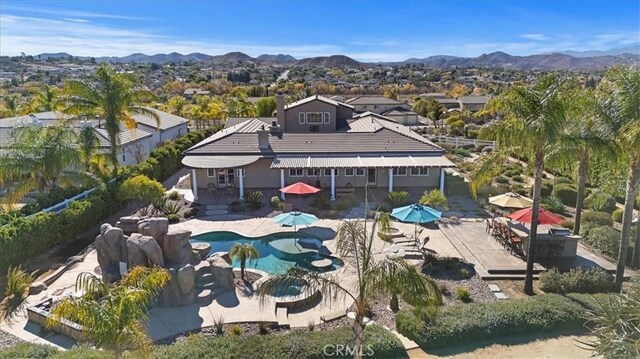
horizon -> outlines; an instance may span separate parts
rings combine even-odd
[[[138,53],[149,55],[170,53],[220,55],[231,52],[242,52],[254,57],[264,54],[287,54],[297,59],[320,56],[345,55],[362,62],[390,62],[440,55],[468,57],[499,51],[516,56],[569,51],[602,51],[640,45],[640,2],[621,0],[613,2],[585,1],[541,2],[530,3],[506,1],[493,1],[432,3],[407,1],[392,4],[360,1],[345,2],[327,1],[289,2],[285,1],[191,2],[154,2],[152,8],[144,1],[116,2],[81,2],[75,1],[53,2],[34,1],[27,3],[9,0],[0,4],[0,56],[65,52],[75,56],[97,57],[112,56],[120,57]],[[372,23],[382,21],[383,25],[367,26]]]

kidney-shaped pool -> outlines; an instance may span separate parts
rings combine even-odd
[[[277,233],[261,237],[245,237],[237,233],[225,231],[215,231],[191,237],[191,243],[202,242],[210,243],[211,247],[210,253],[221,252],[228,252],[235,243],[248,243],[254,246],[259,252],[259,257],[257,261],[247,262],[247,268],[254,268],[272,274],[283,274],[291,267],[298,266],[308,269],[317,270],[311,263],[316,260],[325,259],[331,260],[332,264],[321,271],[332,271],[342,266],[343,262],[337,258],[317,253],[323,242],[318,238],[309,234],[285,232]],[[234,268],[239,268],[239,262],[234,260],[232,264]]]

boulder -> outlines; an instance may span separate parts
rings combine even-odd
[[[121,228],[112,227],[110,224],[103,224],[100,228],[100,234],[96,237],[95,244],[98,262],[101,270],[103,282],[107,283],[111,283],[120,278],[119,262],[127,263],[128,259],[125,237]]]
[[[193,252],[197,253],[200,258],[200,260],[205,260],[209,253],[211,249],[211,244],[206,242],[200,242],[196,243],[191,243]]]
[[[167,268],[171,276],[171,280],[166,284],[162,291],[160,298],[160,306],[165,307],[176,307],[195,303],[196,298],[195,275],[195,270],[193,266],[189,264],[186,265]]]
[[[143,236],[138,233],[133,233],[126,241],[128,253],[128,266],[131,268],[138,265],[143,266],[156,265],[154,266],[164,267],[164,259],[162,250],[153,237],[147,236]]]
[[[121,228],[126,235],[129,235],[138,231],[138,225],[139,223],[143,218],[136,216],[124,216],[126,217],[121,217],[116,223],[116,227],[117,227]]]
[[[29,295],[34,295],[39,293],[47,289],[47,285],[44,282],[38,281],[34,282],[29,286]]]
[[[209,256],[209,258],[216,257],[220,257],[226,262],[230,265],[232,264],[232,261],[230,256],[228,252],[215,252]]]
[[[143,220],[138,223],[138,232],[143,235],[152,237],[162,246],[162,242],[164,235],[168,232],[168,228],[169,224],[167,218],[159,217],[152,217]]]
[[[164,255],[165,261],[169,266],[189,264],[193,264],[194,265],[200,262],[200,256],[193,252],[191,244],[189,240],[191,236],[191,231],[179,229],[173,229],[164,235],[164,237],[160,243]]]
[[[227,291],[234,290],[235,288],[233,269],[233,267],[228,263],[220,256],[215,256],[207,258],[207,262],[209,262],[210,268],[213,278],[214,283],[216,287],[223,289]]]

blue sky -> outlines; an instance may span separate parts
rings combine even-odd
[[[603,50],[634,45],[640,43],[640,0],[612,1],[570,0],[524,1],[508,0],[462,1],[351,1],[347,0],[301,1],[169,1],[165,0],[53,1],[0,0],[0,55],[36,54],[44,52],[64,52],[85,56],[122,56],[137,52],[149,54],[170,52],[220,54],[232,51],[241,51],[253,56],[265,53],[288,53],[298,58],[336,54],[345,54],[362,61],[390,61],[441,54],[473,57],[496,50],[518,55],[567,50]]]

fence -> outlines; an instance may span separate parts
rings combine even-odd
[[[478,145],[487,147],[496,148],[496,142],[492,141],[473,139],[462,137],[437,136],[426,135],[424,136],[430,140],[435,141],[452,145],[457,148],[457,147],[467,145],[474,145],[474,146]]]
[[[86,199],[90,194],[96,190],[100,186],[96,186],[77,195],[67,199],[53,206],[43,209],[40,211],[24,217],[29,218],[34,216],[42,212],[52,212],[58,214],[67,209],[72,202],[82,199]],[[113,183],[116,179],[111,179],[108,183]]]

